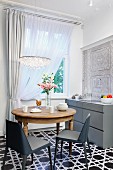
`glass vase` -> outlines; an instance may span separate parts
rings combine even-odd
[[[51,104],[51,94],[50,93],[46,93],[45,100],[45,105],[47,109],[48,109]]]

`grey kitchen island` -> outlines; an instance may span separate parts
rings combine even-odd
[[[91,115],[90,125],[89,134],[89,140],[94,143],[98,146],[103,147],[101,148],[106,148],[113,147],[113,105],[111,104],[104,104],[100,102],[92,101],[94,100],[89,101],[81,100],[77,101],[74,99],[66,99],[65,101],[68,105],[68,107],[76,109],[76,113],[74,116],[74,130],[76,130],[80,132],[87,116],[89,112]],[[66,128],[68,127],[68,123],[66,121]]]

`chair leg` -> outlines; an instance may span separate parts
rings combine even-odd
[[[59,141],[57,137],[56,138],[56,143],[55,148],[54,161],[54,167],[55,169],[55,164],[57,152],[58,142]]]
[[[53,168],[52,169],[52,164],[51,153],[50,146],[48,146],[49,157],[50,161],[50,169],[52,170]]]
[[[2,169],[4,170],[4,168],[6,157],[8,150],[8,148],[6,147],[4,156],[3,163],[3,168]]]
[[[88,170],[88,165],[87,156],[85,143],[83,144],[84,148],[85,159],[87,170]]]
[[[61,159],[62,157],[62,150],[63,144],[63,140],[61,140]]]
[[[89,147],[90,156],[92,156],[90,147],[89,140],[90,139],[87,139],[88,149]]]
[[[32,163],[33,165],[33,152],[31,155]]]
[[[22,170],[25,170],[26,161],[27,159],[27,155],[22,155],[23,159],[22,166]]]

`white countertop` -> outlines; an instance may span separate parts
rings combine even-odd
[[[77,99],[79,100],[74,99],[74,100],[82,102],[90,103],[102,105],[113,105],[113,103],[109,104],[103,103],[102,102],[98,100],[88,99]]]

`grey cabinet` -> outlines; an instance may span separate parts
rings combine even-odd
[[[89,140],[99,146],[103,148],[106,148],[113,147],[113,135],[112,131],[113,127],[113,105],[102,104],[101,102],[96,103],[90,102],[77,101],[73,99],[66,99],[65,103],[66,102],[70,108],[74,108],[76,110],[76,114],[74,116],[74,130],[76,130],[80,132],[87,116],[89,112],[91,115],[90,125],[89,134]],[[68,124],[66,121],[66,128],[68,128]]]

